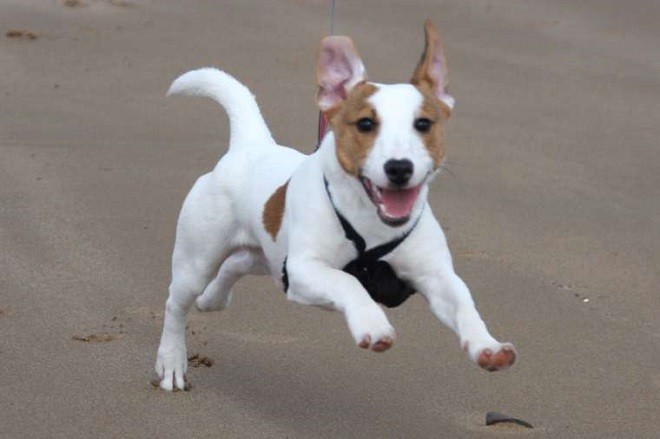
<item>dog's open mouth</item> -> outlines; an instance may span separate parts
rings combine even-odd
[[[399,226],[405,224],[410,218],[412,210],[424,183],[410,188],[399,188],[395,189],[378,187],[367,178],[363,176],[360,179],[366,192],[371,200],[377,208],[378,215],[385,224],[392,226]]]

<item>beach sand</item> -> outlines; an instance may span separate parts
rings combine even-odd
[[[373,81],[406,82],[422,50],[424,18],[434,19],[444,36],[456,109],[447,127],[447,170],[434,181],[429,201],[448,235],[457,271],[471,288],[478,307],[495,338],[516,343],[519,359],[510,371],[488,374],[469,362],[453,334],[434,319],[420,296],[388,313],[400,337],[385,355],[362,351],[353,344],[341,315],[289,303],[268,278],[246,278],[237,286],[231,307],[223,313],[190,313],[187,352],[200,355],[189,373],[192,390],[168,395],[151,384],[168,283],[176,220],[183,198],[197,177],[213,168],[228,141],[227,118],[214,101],[163,96],[172,80],[187,70],[212,64],[231,72],[254,92],[277,141],[312,153],[316,139],[315,58],[319,39],[328,32],[329,2],[319,0],[227,1],[124,0],[3,0],[0,9],[0,438],[159,438],[178,437],[265,438],[456,438],[461,437],[652,438],[660,431],[660,291],[660,55],[660,7],[657,2],[453,0],[441,1],[337,1],[335,32],[353,36]],[[533,424],[535,428],[484,425],[487,411],[503,412]]]

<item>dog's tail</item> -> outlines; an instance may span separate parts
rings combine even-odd
[[[275,143],[257,104],[255,99],[250,90],[226,72],[213,68],[203,68],[196,70],[190,71],[178,77],[169,88],[167,95],[178,94],[208,97],[218,102],[227,112],[230,122],[230,149],[237,147],[266,145],[270,143]]]

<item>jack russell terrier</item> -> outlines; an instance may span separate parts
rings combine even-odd
[[[200,311],[222,310],[230,303],[232,285],[245,274],[270,275],[291,301],[342,311],[356,345],[381,353],[390,347],[397,336],[379,303],[392,308],[417,291],[425,298],[436,317],[458,335],[461,345],[474,363],[489,371],[505,369],[513,364],[517,355],[512,344],[498,342],[486,328],[463,281],[455,273],[445,237],[427,202],[428,185],[438,172],[445,156],[443,129],[455,103],[447,90],[448,71],[438,30],[428,19],[425,25],[426,47],[409,83],[386,85],[367,81],[365,70],[351,38],[333,35],[322,40],[317,65],[318,105],[332,130],[325,135],[315,153],[309,156],[275,143],[251,92],[229,74],[209,67],[185,73],[173,82],[168,93],[211,97],[223,106],[229,116],[231,133],[228,151],[211,172],[199,178],[185,199],[179,217],[172,259],[172,277],[155,368],[163,390],[184,389],[187,364],[185,337],[186,316],[193,302]]]

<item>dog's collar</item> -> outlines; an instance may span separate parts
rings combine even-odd
[[[324,175],[324,185],[330,202],[341,225],[347,239],[353,243],[358,253],[358,257],[363,260],[375,261],[380,259],[391,252],[407,238],[415,228],[422,215],[421,211],[410,229],[400,236],[388,242],[366,250],[366,242],[363,237],[359,234],[346,218],[340,213],[335,204],[329,189],[329,182]]]

